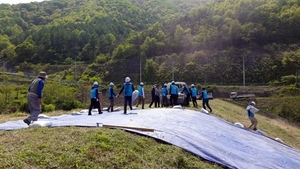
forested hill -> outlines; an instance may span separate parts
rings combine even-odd
[[[173,79],[193,83],[213,83],[222,84],[243,83],[243,59],[245,63],[245,71],[247,83],[287,82],[293,84],[300,69],[300,54],[298,50],[300,35],[300,10],[298,2],[279,0],[185,0],[167,0],[163,1],[151,0],[53,0],[37,3],[33,3],[13,5],[0,4],[0,56],[2,60],[16,66],[17,71],[36,71],[32,64],[48,64],[44,69],[52,74],[52,78],[56,78],[60,80],[75,80],[90,81],[96,79],[103,82],[114,81],[123,81],[125,75],[132,77],[133,81],[138,82],[140,77],[140,62],[142,66],[142,81],[147,82],[166,82]],[[53,69],[53,65],[74,65],[75,59],[77,64],[77,77],[73,67],[61,72],[57,69]]]

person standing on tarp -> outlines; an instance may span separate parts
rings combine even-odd
[[[90,92],[90,96],[91,100],[89,108],[88,115],[92,115],[91,112],[92,108],[96,108],[98,109],[98,113],[100,114],[104,113],[101,111],[101,107],[99,97],[99,89],[98,91],[99,86],[98,82],[94,82]]]
[[[160,107],[160,97],[161,91],[158,84],[157,83],[155,90],[155,107]]]
[[[166,82],[163,86],[162,91],[161,89],[162,99],[162,107],[166,107],[168,105],[167,101],[168,89],[167,91],[167,86]]]
[[[254,112],[255,114],[254,109],[257,109],[254,107],[256,104],[253,100],[247,107],[246,109],[248,117],[249,118],[251,122],[249,126],[247,127],[250,129],[252,129],[253,126],[253,130],[256,131],[257,129],[257,125],[258,121],[255,117]]]
[[[190,98],[191,95],[190,92],[189,88],[185,85],[187,84],[183,84],[183,89],[181,93],[184,93],[186,96],[185,101],[185,105],[188,106],[189,106]]]
[[[171,94],[170,98],[170,102],[172,106],[177,105],[179,104],[177,103],[179,90],[177,86],[176,86],[174,81],[173,80],[170,87],[170,91],[169,93]]]
[[[151,100],[152,98],[150,105],[149,103],[149,107],[150,109],[152,105],[155,101],[155,91],[156,85],[153,85],[151,92]]]
[[[191,87],[191,94],[192,100],[194,107],[198,107],[197,100],[197,96],[198,92],[197,89],[196,89],[194,84],[192,84]]]
[[[144,103],[145,97],[144,88],[144,84],[145,83],[141,82],[139,87],[138,88],[138,102],[136,106],[137,108],[139,104],[142,103],[142,109],[144,109]]]
[[[122,114],[127,114],[127,103],[129,106],[131,111],[132,109],[132,94],[134,90],[134,86],[133,85],[130,81],[130,79],[131,78],[127,77],[125,78],[125,82],[122,87],[118,95],[116,96],[119,97],[119,96],[123,91],[124,89],[124,113]]]
[[[32,81],[32,82],[28,89],[27,98],[29,108],[30,112],[30,116],[22,121],[28,125],[30,125],[32,121],[36,121],[38,120],[38,116],[41,112],[42,97],[42,93],[44,88],[45,81],[47,78],[46,72],[42,71],[41,71],[36,79]]]
[[[114,101],[114,97],[117,95],[114,93],[114,88],[113,90],[114,86],[114,83],[112,82],[111,81],[110,86],[108,90],[108,97],[110,101],[110,104],[108,108],[107,109],[108,112],[111,112],[109,111],[113,112]]]
[[[205,88],[203,86],[202,90],[201,95],[202,93],[202,105],[205,110],[206,110],[206,105],[210,110],[211,113],[212,111],[212,110],[210,106],[209,105],[209,101],[208,94]]]

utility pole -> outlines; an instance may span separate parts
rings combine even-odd
[[[142,69],[141,58],[141,54],[140,56],[140,82],[142,82]]]
[[[141,47],[140,40],[140,36],[138,39],[138,46],[139,44],[138,49],[138,53],[140,56],[140,82],[142,82],[142,63],[141,59],[142,61]]]
[[[174,81],[174,59],[172,59],[172,81]]]
[[[244,93],[246,93],[245,86],[245,59],[244,61],[245,53],[243,56],[243,85]]]
[[[77,81],[76,76],[76,56],[75,56],[74,69],[74,83],[76,86]]]

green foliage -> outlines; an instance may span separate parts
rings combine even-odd
[[[142,66],[143,82],[155,83],[159,81],[170,81],[174,72],[176,80],[184,81],[188,83],[223,84],[241,84],[243,80],[243,68],[248,83],[265,84],[271,82],[280,81],[282,77],[294,75],[298,78],[300,72],[299,51],[299,45],[300,34],[297,29],[300,24],[299,13],[300,9],[298,1],[283,2],[279,1],[255,0],[251,1],[237,0],[233,4],[231,0],[218,1],[198,0],[168,0],[164,1],[148,0],[110,0],[97,1],[93,0],[74,0],[65,2],[51,1],[14,5],[0,4],[0,60],[5,62],[9,61],[9,67],[16,66],[17,71],[21,71],[25,74],[40,71],[44,64],[54,73],[62,74],[64,70],[50,69],[48,65],[61,64],[73,65],[75,60],[85,64],[82,69],[71,65],[63,76],[62,80],[73,81],[120,81],[125,75],[131,75],[136,80]],[[150,72],[150,67],[155,68],[155,75]],[[73,70],[79,71],[76,78]],[[149,66],[149,60],[153,60],[153,64]],[[34,67],[28,63],[39,65]],[[245,60],[245,67],[242,66]]]
[[[299,88],[298,88],[294,85],[288,85],[290,86],[285,86],[279,89],[281,90],[278,91],[278,95],[281,96],[295,96],[299,95],[300,91]]]
[[[19,110],[21,112],[25,112],[29,113],[30,111],[29,110],[28,103],[26,99],[22,99],[20,103]]]
[[[300,123],[300,113],[299,115],[300,109],[300,105],[298,100],[297,102],[294,98],[293,100],[289,100],[289,102],[283,102],[280,106],[278,114],[281,117],[288,120],[289,121],[298,124]]]
[[[281,77],[281,82],[285,85],[292,85],[296,84],[297,78],[295,75],[287,75],[289,76],[285,76]]]
[[[63,100],[57,100],[55,103],[57,111],[58,110],[63,110],[67,111],[78,108],[82,108],[83,107],[81,102],[78,101],[78,100],[70,99],[72,100],[67,100],[61,101]]]
[[[55,110],[56,110],[55,105],[51,104],[46,105],[42,104],[42,111],[45,112],[51,112]]]

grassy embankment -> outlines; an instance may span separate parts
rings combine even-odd
[[[116,130],[101,128],[56,127],[58,128],[32,128],[10,131],[0,131],[0,151],[0,168],[82,168],[176,168],[223,168],[222,166],[200,159],[189,153],[177,147],[159,142],[153,139],[126,132],[121,130]],[[287,144],[300,150],[300,128],[289,124],[282,120],[275,118],[271,119],[263,115],[257,114],[257,118],[259,121],[259,128],[272,138],[279,137]],[[210,101],[211,106],[214,110],[212,115],[217,116],[231,122],[239,122],[244,124],[248,124],[248,120],[245,112],[245,108],[217,99]],[[28,115],[21,113],[7,115],[0,115],[0,122],[12,120],[22,119]],[[46,114],[51,116],[69,113],[57,111]]]

